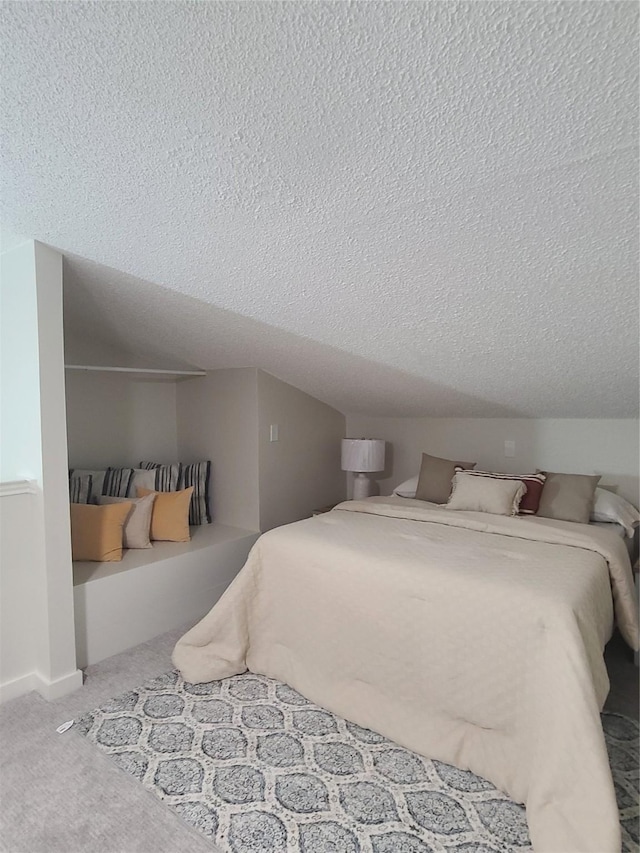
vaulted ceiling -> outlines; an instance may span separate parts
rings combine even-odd
[[[12,231],[56,246],[66,256],[68,328],[154,360],[210,368],[254,364],[346,411],[404,415],[502,415],[573,417],[638,417],[638,6],[627,2],[335,2],[250,2],[4,3],[1,8],[2,157],[0,222]]]

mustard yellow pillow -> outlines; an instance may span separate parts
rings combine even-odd
[[[132,507],[131,501],[117,504],[101,506],[71,503],[71,524],[72,556],[73,560],[99,561],[118,561],[122,560],[124,524]]]
[[[143,497],[151,494],[155,494],[152,513],[150,539],[155,540],[185,542],[190,540],[189,519],[189,510],[193,486],[180,491],[168,492],[158,492],[137,486],[137,497]]]

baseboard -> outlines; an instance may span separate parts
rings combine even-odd
[[[54,700],[70,693],[81,687],[83,683],[83,674],[81,670],[77,669],[75,671],[52,681],[50,681],[39,674],[35,674],[35,689],[48,701]]]
[[[54,700],[74,691],[83,685],[83,675],[81,670],[76,670],[51,682],[38,673],[34,672],[0,685],[0,704],[18,697],[35,690],[48,701]]]
[[[0,684],[0,704],[18,697],[36,689],[36,683],[37,677],[35,673],[30,673],[22,677]]]

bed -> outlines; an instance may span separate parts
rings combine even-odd
[[[480,774],[526,807],[532,845],[537,853],[620,853],[620,834],[615,797],[599,714],[610,687],[602,653],[616,622],[630,648],[638,648],[638,614],[630,562],[623,540],[613,532],[593,526],[532,517],[510,517],[454,511],[422,501],[394,497],[345,502],[329,513],[269,531],[256,542],[243,569],[213,610],[177,643],[173,660],[187,681],[206,682],[249,670],[284,681],[319,705],[424,755]]]

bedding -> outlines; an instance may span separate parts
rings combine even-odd
[[[468,470],[474,468],[476,463],[466,462],[458,462],[431,456],[423,452],[416,489],[415,498],[424,501],[440,504],[446,503],[452,491],[452,482],[457,468]]]
[[[640,512],[629,502],[620,496],[604,488],[596,488],[594,506],[590,517],[591,521],[617,523],[623,527],[627,537],[632,538],[636,529],[640,524]]]
[[[609,688],[602,652],[616,621],[629,646],[638,648],[637,610],[629,560],[622,540],[614,534],[591,526],[534,517],[507,517],[457,511],[412,499],[374,498],[342,503],[331,512],[273,530],[260,537],[241,572],[209,614],[177,643],[172,658],[187,682],[208,682],[250,670],[285,682],[317,704],[424,755],[478,773],[525,806],[535,853],[620,853],[620,831],[615,797],[599,715]]]
[[[518,514],[520,503],[527,489],[523,481],[518,479],[494,478],[489,474],[482,472],[465,471],[458,470],[453,479],[452,491],[446,506],[451,510],[476,511],[501,515],[514,516]]]
[[[570,474],[538,471],[546,475],[545,487],[542,492],[537,513],[538,516],[553,519],[569,521],[579,523],[588,523],[594,506],[595,491],[601,475],[592,475]]]

